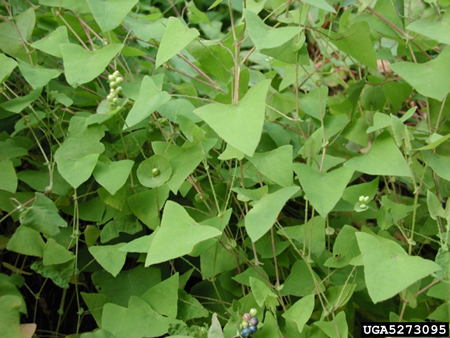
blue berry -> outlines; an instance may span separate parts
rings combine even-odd
[[[250,326],[255,326],[257,325],[259,321],[258,322],[258,318],[254,317],[252,317],[249,321]]]
[[[251,331],[253,333],[257,331],[257,327],[255,326],[249,326],[249,328]]]
[[[252,333],[251,329],[247,327],[248,328],[243,328],[240,333],[241,335],[241,337],[245,338],[249,337]]]

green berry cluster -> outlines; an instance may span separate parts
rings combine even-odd
[[[110,105],[115,106],[116,102],[117,102],[119,93],[122,91],[122,87],[118,86],[123,82],[123,79],[118,71],[115,71],[114,73],[108,76],[108,79],[110,87],[110,92],[106,98],[107,98],[108,102],[110,102]]]
[[[243,338],[247,338],[252,336],[251,335],[257,331],[258,320],[259,319],[255,317],[257,313],[257,309],[253,308],[248,312],[250,313],[246,313],[242,316],[243,320],[240,326],[241,326],[240,336]]]

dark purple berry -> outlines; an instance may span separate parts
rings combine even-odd
[[[258,318],[254,317],[252,317],[249,321],[250,326],[255,326],[257,325],[259,321],[258,322]]]
[[[257,331],[257,327],[255,326],[249,326],[249,328],[251,331],[253,333]]]
[[[249,313],[245,313],[242,317],[243,317],[243,320],[247,322],[251,319],[251,315]]]
[[[241,335],[241,337],[245,338],[249,337],[252,333],[251,329],[247,327],[248,328],[243,328],[240,333]]]

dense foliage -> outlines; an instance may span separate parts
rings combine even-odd
[[[177,337],[224,338],[239,337],[340,338],[359,337],[361,321],[450,321],[450,202],[450,102],[446,101],[450,86],[449,0],[191,0],[3,0],[0,5],[0,174],[1,249],[0,298],[0,337],[59,337],[104,338]]]

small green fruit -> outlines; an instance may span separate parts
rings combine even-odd
[[[159,169],[155,168],[153,168],[152,171],[152,176],[155,177],[159,176],[160,172]]]

